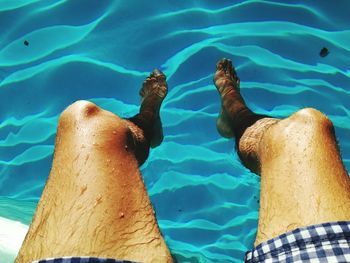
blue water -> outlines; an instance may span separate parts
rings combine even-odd
[[[241,80],[241,90],[249,105],[254,111],[279,117],[285,117],[302,107],[315,107],[327,114],[334,123],[345,166],[350,169],[350,70],[350,26],[348,16],[350,1],[273,1],[252,0],[244,1],[229,0],[143,1],[139,0],[117,1],[67,0],[13,0],[0,2],[0,217],[14,223],[13,230],[17,228],[16,221],[29,225],[50,169],[57,121],[60,112],[77,99],[87,99],[121,116],[129,117],[137,112],[140,99],[138,93],[142,80],[157,66],[168,76],[169,92],[162,109],[165,139],[163,144],[151,152],[148,162],[141,168],[161,229],[172,252],[180,262],[241,262],[246,250],[252,247],[257,226],[259,193],[259,178],[242,167],[234,151],[233,141],[220,138],[215,127],[215,121],[220,108],[220,101],[212,82],[216,61],[224,56],[233,60]],[[9,237],[0,238],[0,259],[11,263],[18,249],[15,244],[10,251],[9,244],[23,234],[12,230]],[[325,46],[331,51],[327,57],[320,57],[319,52]],[[0,219],[0,237],[5,226]]]

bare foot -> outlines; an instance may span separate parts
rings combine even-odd
[[[231,60],[223,58],[224,59],[219,60],[216,66],[216,71],[214,79],[215,84],[220,94],[227,92],[231,89],[236,90],[239,92],[240,86],[239,88],[240,82],[240,81],[234,68],[233,68]]]
[[[228,138],[235,137],[238,154],[243,164],[253,172],[257,174],[260,174],[259,148],[261,139],[267,128],[279,120],[267,116],[255,114],[246,105],[243,98],[240,93],[240,81],[233,66],[231,61],[227,59],[222,59],[217,63],[217,67],[214,79],[215,85],[221,97],[222,106],[221,111],[217,120],[217,129],[222,136]]]
[[[143,86],[140,91],[140,96],[142,97],[140,113],[140,116],[150,122],[152,127],[152,134],[150,140],[150,146],[153,148],[161,144],[163,137],[163,132],[162,125],[159,113],[162,101],[163,101],[167,94],[167,88],[166,77],[160,70],[156,69],[146,79],[143,84]]]
[[[224,137],[231,138],[235,136],[233,129],[233,118],[236,112],[242,109],[246,108],[243,98],[240,95],[240,81],[234,69],[230,60],[224,58],[219,61],[216,66],[216,71],[215,75],[214,80],[215,85],[221,97],[222,107],[216,123],[218,132]]]

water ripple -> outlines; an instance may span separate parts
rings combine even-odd
[[[32,62],[42,58],[60,49],[63,49],[74,44],[79,42],[89,34],[104,18],[107,15],[105,14],[89,24],[81,26],[70,26],[66,25],[54,26],[36,30],[23,36],[21,38],[14,41],[5,47],[0,52],[0,66],[6,67],[11,66]],[[30,48],[23,44],[25,40],[29,42]]]
[[[9,133],[5,140],[0,140],[0,147],[8,147],[15,146],[22,143],[32,143],[30,144],[39,143],[44,141],[56,133],[56,126],[58,117],[54,117],[48,118],[35,119],[27,123],[21,127],[17,134]]]
[[[23,7],[29,5],[33,4],[34,3],[40,2],[40,0],[12,0],[10,1],[0,1],[0,12],[5,11],[7,11]]]
[[[282,3],[264,0],[248,0],[221,8],[216,9],[212,9],[201,7],[195,7],[182,9],[177,11],[169,12],[165,12],[160,14],[153,17],[153,19],[162,20],[169,18],[179,19],[182,15],[190,15],[194,13],[199,13],[203,15],[220,15],[223,13],[232,11],[236,9],[241,9],[242,7],[249,6],[255,4],[262,4],[268,6],[273,6],[277,8],[283,7],[290,11],[294,9],[298,9],[309,13],[317,17],[327,23],[330,23],[330,20],[320,11],[306,5],[301,4],[297,3],[290,4],[286,3]]]
[[[23,165],[24,164],[38,161],[46,158],[52,155],[54,147],[53,145],[36,145],[29,148],[11,160],[7,161],[0,160],[0,165],[15,166]]]
[[[129,70],[121,66],[111,63],[103,62],[92,58],[86,57],[82,55],[68,55],[42,63],[38,65],[21,70],[15,72],[8,76],[0,82],[0,87],[28,79],[38,74],[51,68],[59,67],[68,63],[77,62],[89,63],[106,68],[107,68],[116,72],[126,74],[130,74],[136,76],[147,76],[149,72],[141,72],[133,70]]]
[[[265,22],[251,22],[235,23],[222,25],[212,26],[205,28],[180,30],[174,31],[168,34],[166,38],[174,37],[180,35],[191,33],[204,33],[216,38],[223,37],[226,39],[234,37],[239,37],[241,38],[245,36],[254,37],[264,36],[279,37],[298,36],[302,35],[307,36],[312,36],[323,39],[323,40],[348,51],[350,50],[347,44],[350,38],[349,33],[350,30],[332,31],[328,31],[295,23],[291,22],[277,21],[267,21]]]

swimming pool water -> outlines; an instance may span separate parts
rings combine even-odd
[[[350,2],[346,1],[274,1],[253,0],[241,1],[209,1],[197,0],[175,1],[143,1],[139,0],[119,1],[59,0],[13,0],[0,2],[0,247],[0,262],[12,262],[29,225],[50,169],[57,121],[60,112],[77,99],[87,99],[122,116],[129,117],[137,112],[140,99],[138,93],[141,82],[157,66],[168,76],[169,92],[162,109],[165,139],[162,145],[152,151],[142,171],[161,229],[172,252],[180,262],[241,262],[247,249],[252,247],[257,225],[259,201],[259,178],[242,167],[234,151],[233,141],[220,138],[215,127],[215,121],[220,108],[220,101],[212,82],[216,61],[224,56],[233,60],[241,80],[241,90],[251,108],[260,113],[284,117],[303,107],[315,107],[327,114],[334,122],[344,162],[349,171],[350,165],[350,110],[350,73],[349,69],[350,33],[348,14]],[[329,48],[329,55],[323,58],[318,54],[323,47]]]

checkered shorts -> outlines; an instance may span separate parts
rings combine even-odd
[[[296,229],[292,231],[283,234],[277,237],[262,243],[246,253],[245,262],[251,263],[262,262],[309,262],[313,263],[324,262],[344,262],[350,262],[350,221],[345,222],[339,222],[325,223]]]
[[[63,257],[59,258],[56,258],[44,259],[36,261],[31,262],[33,263],[136,263],[136,262],[124,260],[118,260],[106,258],[88,257]]]

